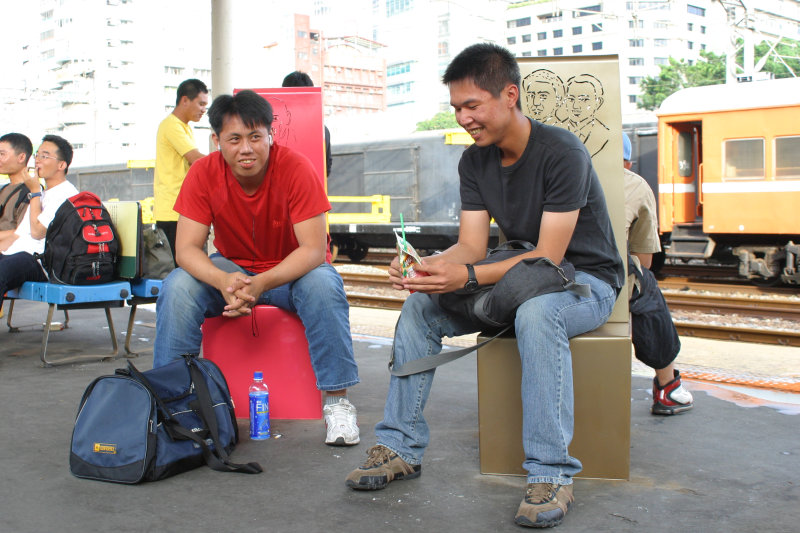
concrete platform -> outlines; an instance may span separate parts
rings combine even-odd
[[[15,334],[0,330],[0,450],[0,531],[11,532],[80,531],[267,531],[271,532],[522,531],[512,521],[524,489],[524,478],[480,475],[479,468],[475,355],[471,355],[439,369],[426,413],[433,432],[420,479],[392,483],[384,492],[354,492],[344,486],[345,475],[364,460],[366,451],[374,442],[373,425],[380,419],[388,381],[389,338],[355,332],[354,342],[362,383],[349,392],[358,409],[363,443],[350,449],[324,446],[324,429],[321,421],[275,421],[275,438],[262,442],[248,441],[245,421],[239,422],[244,437],[234,454],[234,461],[259,461],[266,472],[254,476],[222,473],[200,468],[160,482],[127,486],[76,479],[69,473],[68,456],[72,425],[83,390],[92,379],[125,365],[124,360],[39,368],[41,330],[32,325]],[[576,480],[576,503],[557,532],[630,531],[748,531],[795,532],[800,520],[800,417],[796,395],[756,398],[748,392],[693,382],[686,383],[696,398],[694,411],[668,419],[650,416],[650,378],[634,375],[632,382],[631,481]],[[70,329],[51,333],[50,350],[100,351],[109,343],[103,311],[87,310],[70,313]],[[143,354],[134,362],[142,371],[152,366],[153,315],[141,310],[132,348]],[[42,324],[47,309],[41,303],[17,302],[15,324]],[[128,308],[112,310],[118,331],[126,325]]]

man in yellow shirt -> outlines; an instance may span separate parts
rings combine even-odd
[[[156,142],[156,158],[154,176],[154,216],[157,226],[165,232],[174,256],[175,242],[178,214],[173,209],[174,204],[190,166],[198,159],[204,156],[197,148],[189,122],[197,122],[203,117],[208,103],[208,89],[202,81],[195,79],[189,79],[182,82],[178,88],[175,108],[159,125]]]

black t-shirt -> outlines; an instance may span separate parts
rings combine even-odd
[[[564,212],[580,210],[577,225],[564,257],[580,271],[587,272],[619,289],[624,284],[624,268],[616,246],[603,191],[587,150],[575,135],[562,128],[545,125],[532,120],[530,137],[526,148],[519,160],[507,167],[502,167],[500,150],[494,145],[486,147],[470,146],[463,154],[459,164],[461,202],[463,210],[487,210],[507,238],[538,243],[542,212]]]

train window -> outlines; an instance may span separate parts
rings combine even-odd
[[[778,178],[796,178],[800,177],[800,136],[790,136],[786,137],[779,137],[775,139],[775,176]]]
[[[724,154],[724,160],[723,177],[727,179],[741,179],[764,178],[765,174],[764,149],[764,138],[757,138],[755,139],[737,139],[727,140],[723,142]]]
[[[678,169],[680,177],[688,177],[692,176],[694,172],[693,155],[693,136],[691,132],[684,131],[679,133],[678,146]]]

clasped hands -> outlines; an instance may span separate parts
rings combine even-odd
[[[264,288],[257,277],[247,275],[241,272],[235,272],[226,274],[221,292],[227,304],[224,308],[223,316],[230,317],[234,317],[250,315],[253,307],[261,293],[264,292]]]

